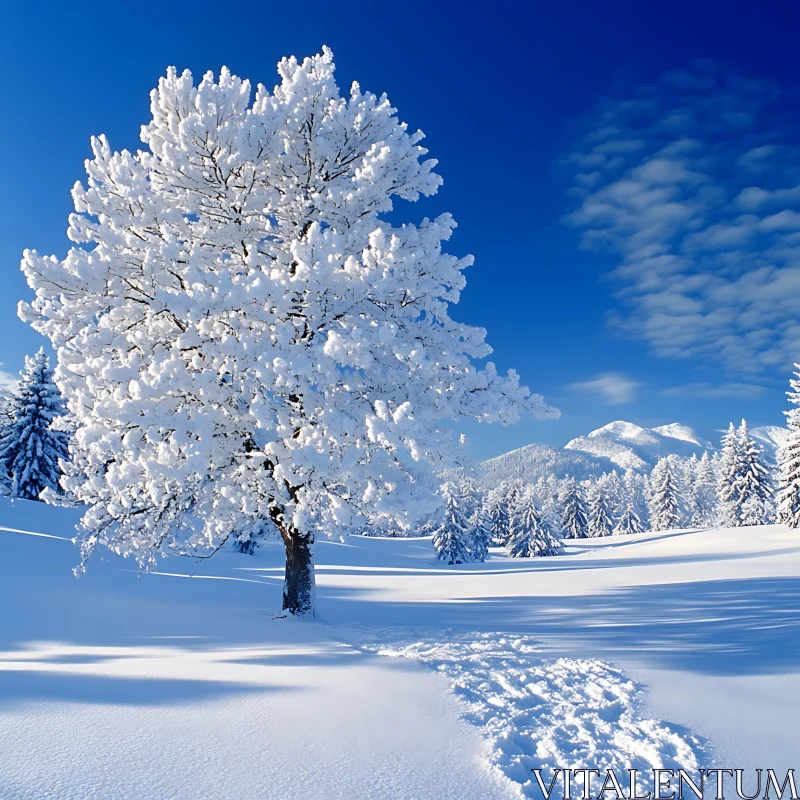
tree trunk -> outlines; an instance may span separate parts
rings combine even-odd
[[[297,616],[314,616],[315,612],[314,604],[315,584],[311,547],[314,540],[313,534],[301,535],[295,531],[282,534],[286,552],[285,578],[283,592],[283,609]]]

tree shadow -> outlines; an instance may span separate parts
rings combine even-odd
[[[326,587],[319,590],[320,604],[332,618],[354,625],[372,617],[387,625],[451,628],[485,632],[500,631],[530,635],[540,639],[544,648],[556,655],[621,659],[648,668],[685,670],[704,674],[725,676],[780,673],[800,670],[800,577],[764,577],[625,587],[589,595],[480,597],[438,602],[383,602],[371,595],[366,599],[360,592]]]
[[[249,694],[272,694],[277,692],[298,691],[298,687],[260,684],[246,684],[194,679],[171,679],[144,677],[101,676],[59,672],[25,671],[18,670],[3,672],[0,682],[0,711],[26,702],[75,703],[98,705],[147,706],[176,706],[236,695]]]

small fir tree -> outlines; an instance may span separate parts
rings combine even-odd
[[[778,456],[779,478],[777,496],[777,521],[793,528],[800,528],[800,364],[795,364],[795,378],[790,380],[791,391],[787,392],[790,403],[793,407],[783,413],[787,416],[788,437],[779,451]]]
[[[513,558],[524,558],[559,555],[563,552],[563,547],[560,541],[555,535],[536,505],[533,492],[529,490],[521,493],[516,502],[511,515],[511,534],[507,547],[508,555]]]
[[[65,404],[54,382],[47,355],[41,348],[34,357],[26,357],[25,368],[21,374],[19,393],[14,400],[12,412],[13,420],[0,442],[0,460],[9,480],[11,496],[34,500],[38,500],[43,490],[48,489],[56,493],[60,492],[59,482],[62,472],[58,460],[69,460],[68,435],[65,431],[54,429],[53,422],[66,414]]]
[[[743,525],[756,525],[765,524],[768,520],[772,504],[773,492],[768,471],[763,462],[763,452],[754,439],[750,437],[746,421],[742,420],[738,433],[739,449],[741,456],[741,519]]]
[[[492,537],[491,523],[488,512],[485,505],[481,504],[475,511],[471,520],[468,550],[472,560],[476,562],[484,562],[488,556]]]
[[[588,511],[579,486],[575,480],[571,478],[567,481],[562,498],[562,515],[561,519],[562,529],[567,538],[578,539],[588,537]]]
[[[715,524],[717,513],[717,479],[714,460],[710,458],[706,450],[693,466],[693,475],[691,485],[692,496],[691,501],[691,515],[689,524],[693,527],[710,527]]]
[[[675,477],[669,459],[664,458],[657,463],[651,476],[651,528],[655,531],[663,531],[678,528],[680,524],[680,498]]]
[[[724,526],[734,527],[742,525],[743,497],[743,473],[744,469],[739,434],[731,422],[729,428],[722,438],[718,478],[717,494],[719,523]]]
[[[594,538],[607,536],[611,534],[613,528],[608,499],[603,484],[598,480],[593,486],[589,495],[588,505],[589,509],[588,526],[588,536]]]
[[[433,545],[438,560],[445,561],[448,565],[467,563],[471,560],[468,546],[470,533],[469,524],[461,505],[462,499],[456,487],[450,483],[446,483],[441,487],[441,491],[444,507],[444,515],[442,523],[433,536]]]
[[[635,511],[632,504],[628,503],[619,518],[614,529],[614,534],[634,534],[641,533],[644,529],[641,520]]]

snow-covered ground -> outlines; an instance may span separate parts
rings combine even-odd
[[[80,580],[71,575],[78,553],[68,540],[77,514],[36,503],[0,501],[0,772],[0,798],[473,798],[535,796],[528,769],[535,766],[681,766],[794,767],[798,740],[794,724],[800,711],[800,534],[782,527],[620,536],[569,546],[565,557],[511,561],[495,553],[487,564],[446,567],[434,562],[429,539],[351,539],[317,544],[318,618],[314,623],[274,618],[281,592],[281,548],[265,545],[252,557],[224,551],[210,560],[167,559],[161,573],[139,576],[134,565],[115,558],[93,564]]]

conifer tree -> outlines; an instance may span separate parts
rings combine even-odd
[[[740,444],[739,434],[731,422],[722,439],[719,467],[717,493],[719,517],[719,523],[724,526],[734,527],[742,525],[743,499],[743,459]]]
[[[708,452],[704,451],[700,459],[693,463],[692,469],[691,492],[691,513],[689,524],[693,527],[710,527],[715,524],[717,516],[717,479],[714,460],[710,458]]]
[[[739,449],[741,460],[741,520],[743,525],[756,525],[765,524],[771,515],[772,498],[773,492],[768,471],[763,462],[763,451],[749,434],[747,422],[743,420],[738,431]]]
[[[517,499],[519,492],[518,488],[515,484],[508,482],[503,482],[495,489],[490,492],[488,504],[492,534],[492,541],[499,546],[507,546],[511,530],[511,511]]]
[[[445,561],[448,565],[468,563],[471,559],[468,547],[470,530],[468,520],[465,515],[462,506],[462,497],[454,485],[448,482],[441,487],[441,491],[444,507],[443,520],[433,536],[433,546],[439,560]]]
[[[576,539],[588,537],[588,511],[579,486],[573,478],[569,478],[565,486],[562,498],[562,511],[561,526],[566,537]]]
[[[470,521],[470,530],[468,550],[472,560],[476,562],[484,562],[488,556],[489,551],[489,547],[492,541],[492,535],[491,522],[485,504],[481,504],[475,511]]]
[[[12,414],[13,420],[0,442],[0,461],[9,479],[11,496],[36,500],[44,489],[48,489],[56,493],[60,492],[59,480],[62,474],[59,460],[69,460],[68,437],[66,432],[52,428],[54,421],[66,414],[64,402],[54,382],[47,355],[41,348],[34,357],[26,357],[25,368],[21,374],[19,392],[13,402]]]
[[[662,531],[674,529],[680,527],[680,497],[676,481],[669,458],[662,458],[655,466],[651,475],[651,507],[650,511],[651,529],[655,531]]]
[[[595,482],[590,491],[588,502],[589,511],[588,524],[588,535],[593,538],[611,535],[613,526],[608,499],[602,482],[599,480]]]
[[[795,377],[789,381],[791,390],[787,393],[790,403],[793,407],[783,413],[787,416],[788,437],[778,452],[779,480],[777,495],[777,521],[794,528],[800,527],[800,364],[795,364]]]
[[[508,556],[515,558],[523,558],[558,555],[563,552],[563,546],[546,521],[536,505],[533,491],[527,490],[517,496],[511,516],[511,532],[507,548]]]
[[[631,503],[627,503],[614,528],[614,534],[632,534],[641,533],[644,529],[641,520],[635,511]]]

